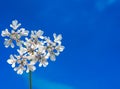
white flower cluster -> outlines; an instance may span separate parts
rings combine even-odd
[[[25,71],[28,73],[29,71],[33,71],[36,70],[35,64],[38,63],[39,63],[39,67],[46,67],[48,64],[48,60],[50,57],[51,61],[55,61],[56,60],[56,56],[57,56],[64,50],[64,46],[61,45],[62,36],[61,34],[57,35],[55,33],[53,34],[54,40],[53,42],[49,37],[45,36],[43,36],[43,33],[45,33],[41,30],[35,31],[31,31],[30,37],[28,38],[26,37],[25,40],[21,40],[22,35],[23,36],[28,36],[29,35],[29,31],[24,28],[19,28],[21,24],[16,20],[15,20],[11,22],[13,23],[11,24],[10,25],[11,29],[12,27],[11,33],[10,33],[7,28],[4,32],[3,30],[1,35],[4,37],[8,37],[9,38],[5,39],[5,43],[4,41],[5,47],[7,47],[12,46],[10,47],[14,48],[14,40],[16,43],[18,47],[19,45],[19,49],[17,49],[17,50],[19,54],[20,55],[10,55],[10,59],[7,60],[8,63],[12,65],[12,69],[13,67],[16,72],[17,70],[17,74],[23,74],[24,70]]]

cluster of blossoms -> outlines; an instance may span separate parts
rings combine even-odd
[[[4,37],[8,37],[4,39],[6,40],[5,41],[4,44],[6,48],[10,46],[13,48],[14,48],[14,42],[20,48],[18,49],[17,50],[19,55],[10,55],[10,59],[7,60],[8,63],[11,64],[15,71],[17,71],[17,74],[23,74],[24,70],[25,71],[27,72],[36,70],[36,63],[39,63],[39,67],[46,67],[48,64],[48,60],[50,57],[51,61],[55,61],[57,56],[64,50],[64,46],[61,45],[62,36],[61,34],[57,35],[54,32],[53,36],[54,38],[53,42],[49,37],[43,35],[44,32],[41,30],[35,31],[31,31],[30,37],[29,38],[25,37],[25,39],[24,40],[20,39],[24,36],[27,36],[29,35],[29,31],[24,28],[20,28],[21,24],[16,20],[14,20],[10,26],[12,29],[10,33],[7,28],[6,30],[2,31],[2,34],[0,34]]]

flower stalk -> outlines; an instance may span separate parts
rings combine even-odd
[[[32,71],[29,71],[29,89],[32,89]]]

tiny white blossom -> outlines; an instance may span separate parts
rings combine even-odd
[[[2,31],[2,32],[1,36],[5,37],[6,36],[10,36],[10,34],[8,30],[9,29],[5,29],[5,31]]]
[[[36,67],[33,65],[29,64],[28,63],[26,72],[28,73],[29,71],[33,71],[32,72],[36,70]]]
[[[42,36],[44,32],[42,30],[38,30],[38,32],[36,32],[36,34],[39,38],[43,39],[45,37]]]
[[[16,51],[18,51],[20,55],[22,55],[27,52],[27,49],[21,46],[19,51],[19,49]]]
[[[55,47],[56,50],[60,52],[62,52],[64,50],[64,46],[59,45]]]
[[[34,55],[27,55],[27,59],[32,63],[30,64],[35,64],[37,60],[36,59],[35,52]],[[28,54],[29,54],[29,53],[28,52]],[[33,59],[35,60],[32,60]]]
[[[20,65],[19,67],[15,67],[14,70],[15,71],[17,71],[17,75],[18,74],[22,75],[24,70],[26,70],[26,68],[24,66]]]
[[[16,42],[17,47],[18,46],[21,47],[24,42],[25,41],[20,41],[22,40]]]
[[[19,32],[21,36],[28,36],[29,31],[27,30],[24,29],[26,28],[19,28],[21,29],[17,31]]]
[[[44,43],[48,43],[47,44],[48,47],[52,42],[49,37],[45,37],[45,39]]]
[[[13,44],[11,39],[5,39],[4,44],[7,49],[10,45],[12,48],[14,48],[14,44]]]
[[[13,20],[12,23],[11,25],[10,23],[10,27],[14,29],[12,30],[16,30],[20,25],[21,27],[21,23],[17,23],[19,22],[17,20]]]
[[[52,52],[51,51],[50,56],[51,61],[55,61],[56,59],[56,57],[54,56],[56,56],[54,52]]]
[[[7,60],[8,63],[12,65],[13,69],[15,67],[16,59],[12,56],[14,55],[10,55],[10,59]]]
[[[54,33],[53,35],[54,39],[54,42],[61,44],[62,36],[60,33],[58,36]]]
[[[46,47],[42,45],[39,45],[38,48],[38,52],[41,53],[45,53],[46,49]]]
[[[43,67],[41,66],[46,67],[47,67],[48,63],[48,62],[45,58],[41,58],[40,62],[39,67]]]
[[[39,31],[31,31],[31,38],[38,39],[39,38],[43,39],[45,37],[42,36],[44,32],[41,30],[37,30]]]

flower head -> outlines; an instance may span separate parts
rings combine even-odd
[[[39,64],[39,67],[48,67],[46,66],[50,63],[48,63],[48,59],[51,59],[51,61],[55,61],[56,60],[56,56],[58,56],[64,49],[64,45],[63,47],[61,43],[62,37],[62,35],[61,34],[57,35],[54,32],[53,36],[54,40],[53,41],[49,38],[51,37],[43,36],[43,33],[45,33],[41,30],[35,31],[31,31],[30,37],[25,38],[25,40],[21,40],[21,37],[24,36],[28,36],[29,31],[25,30],[25,28],[19,28],[21,24],[16,20],[12,21],[12,24],[10,24],[10,27],[12,27],[11,33],[10,33],[7,28],[5,31],[2,31],[2,36],[4,37],[8,36],[7,40],[5,37],[5,42],[4,41],[5,47],[7,47],[12,46],[10,47],[14,48],[14,44],[13,41],[16,41],[17,45],[18,47],[19,45],[19,49],[17,49],[18,55],[10,55],[10,59],[7,60],[8,63],[11,64],[14,69],[17,73],[18,74],[23,74],[24,71],[28,72],[27,73],[31,71],[35,71],[36,69],[36,64],[40,63]]]
[[[29,31],[28,31],[23,28],[18,28],[21,26],[20,22],[19,24],[17,20],[13,20],[12,23],[13,24],[10,24],[11,29],[12,28],[11,32],[8,31],[8,29],[6,29],[3,31],[2,32],[1,36],[4,37],[8,37],[6,38],[4,43],[5,47],[7,47],[12,46],[10,47],[14,48],[14,43],[13,42],[15,41],[17,45],[17,46],[21,46],[23,42],[21,39],[22,36],[28,36]]]

